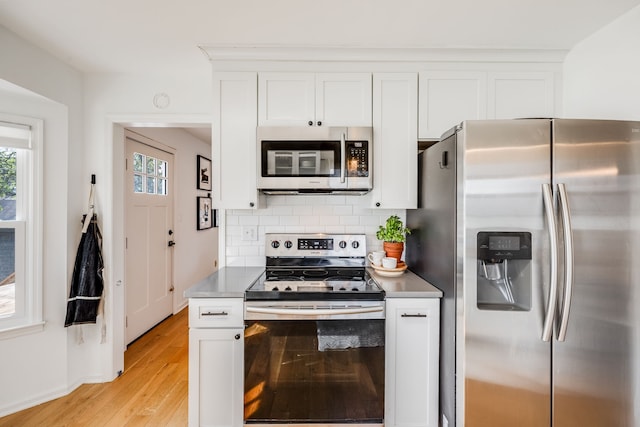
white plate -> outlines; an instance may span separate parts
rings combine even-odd
[[[404,273],[407,268],[407,265],[403,263],[401,266],[393,269],[388,269],[380,266],[376,266],[372,265],[377,274],[387,277],[396,277],[400,276]]]

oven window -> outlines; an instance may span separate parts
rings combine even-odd
[[[382,423],[384,416],[384,319],[374,320],[295,320],[247,321],[245,332],[245,377],[244,415],[246,423]]]

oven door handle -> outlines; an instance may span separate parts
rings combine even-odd
[[[328,308],[302,308],[294,307],[290,308],[268,307],[260,307],[246,306],[246,311],[248,312],[265,314],[282,315],[308,316],[329,315],[346,315],[379,312],[384,312],[384,306],[362,307]]]

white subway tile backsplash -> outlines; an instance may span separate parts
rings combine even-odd
[[[356,216],[343,215],[339,216],[340,225],[351,226],[356,226],[360,224],[360,217]]]
[[[321,224],[320,218],[319,216],[311,215],[300,216],[300,225],[307,227],[314,226],[312,227],[318,228]]]
[[[366,234],[367,251],[382,249],[382,243],[376,239],[375,234],[379,226],[383,224],[390,215],[399,215],[403,220],[407,217],[405,210],[372,209],[370,197],[364,196],[327,196],[312,195],[308,196],[267,196],[266,208],[254,210],[227,210],[225,215],[221,215],[220,222],[225,224],[226,247],[224,252],[227,266],[264,266],[265,262],[264,255],[265,233],[343,233]],[[242,226],[258,225],[258,241],[242,241]]]
[[[260,217],[258,216],[250,215],[252,216],[246,215],[244,215],[239,217],[238,223],[242,226],[243,225],[259,225],[259,221]]]
[[[279,216],[269,215],[264,215],[264,214],[259,216],[259,225],[262,226],[278,226],[280,223],[280,218]]]
[[[344,205],[341,205],[337,206],[333,206],[333,214],[336,215],[352,215],[353,211],[353,207],[349,205],[345,206]]]
[[[299,205],[293,207],[293,215],[307,216],[312,215],[313,215],[313,206],[309,205]]]

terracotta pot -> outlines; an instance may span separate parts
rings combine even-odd
[[[383,248],[386,252],[386,256],[396,258],[400,263],[401,258],[404,248],[404,242],[383,242]]]

